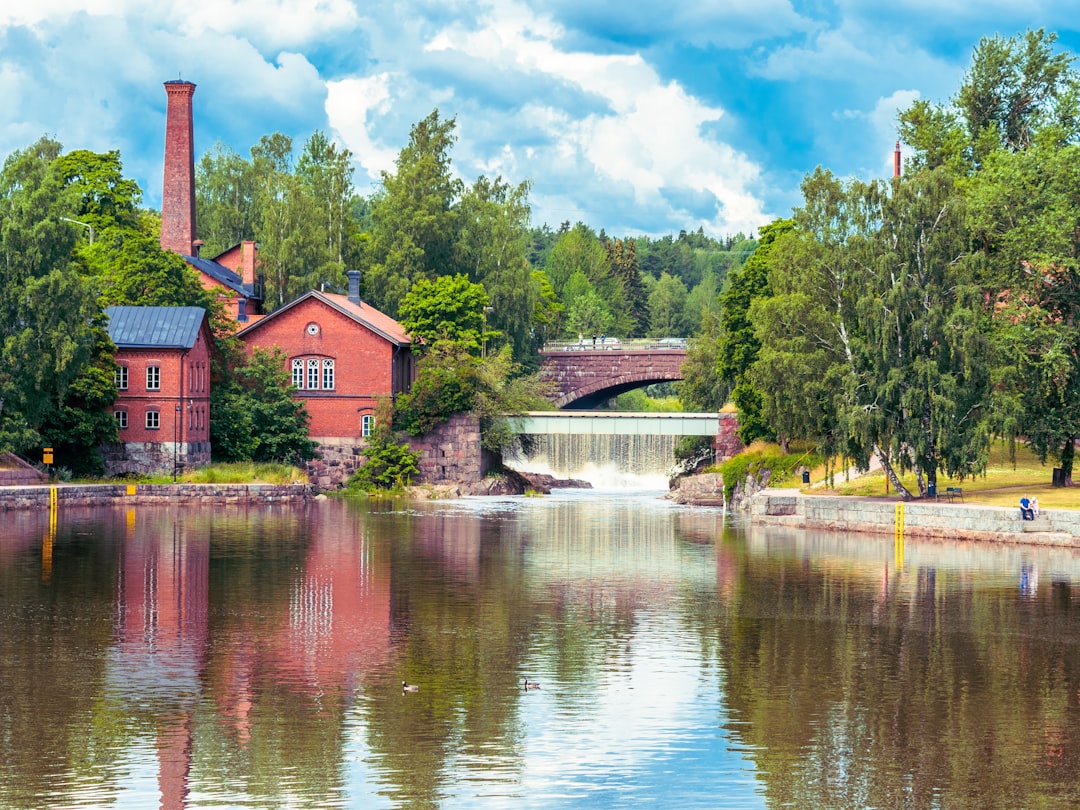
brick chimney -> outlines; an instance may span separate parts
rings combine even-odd
[[[898,140],[895,145],[894,158],[894,177],[898,179],[901,175],[901,156],[900,143]]]
[[[192,255],[195,232],[195,198],[192,99],[196,85],[178,79],[168,81],[163,84],[167,94],[167,107],[160,245],[165,250],[185,255]]]
[[[241,243],[241,259],[240,274],[244,284],[253,286],[255,282],[256,250],[254,241],[246,240]]]

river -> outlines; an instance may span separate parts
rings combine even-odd
[[[548,497],[412,502],[317,501],[305,506],[61,510],[53,528],[46,513],[0,514],[0,807],[245,808],[600,808],[639,805],[685,808],[905,808],[1072,807],[1080,803],[1080,613],[1076,595],[1080,558],[1069,550],[910,542],[878,537],[754,528],[717,510],[676,506],[650,490],[558,491]]]

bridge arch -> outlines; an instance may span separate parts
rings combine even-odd
[[[681,366],[686,357],[685,349],[628,347],[611,350],[577,350],[569,349],[545,351],[541,367],[541,379],[555,383],[556,391],[551,400],[556,407],[569,410],[590,409],[619,394],[655,383],[683,380]]]

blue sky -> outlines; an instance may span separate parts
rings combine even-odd
[[[458,120],[453,168],[468,183],[481,174],[532,183],[533,224],[583,221],[612,235],[659,235],[700,228],[714,236],[748,232],[797,205],[799,180],[819,164],[841,175],[889,176],[898,112],[918,96],[944,102],[957,90],[979,38],[1041,27],[1058,33],[1063,50],[1080,51],[1080,27],[1073,3],[1053,1],[864,0],[706,0],[669,4],[623,0],[371,0],[177,0],[167,5],[135,0],[39,0],[2,4],[0,22],[0,156],[29,145],[46,133],[68,149],[121,150],[126,174],[138,181],[151,208],[160,204],[166,80],[181,77],[195,83],[195,141],[198,155],[219,141],[245,155],[264,133],[285,132],[299,146],[317,129],[354,153],[356,189],[369,195],[407,140],[410,126],[435,109]]]

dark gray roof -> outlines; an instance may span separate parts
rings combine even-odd
[[[195,343],[206,312],[202,307],[160,307],[113,306],[104,309],[109,319],[108,332],[114,344],[119,348],[191,348]]]
[[[256,297],[253,285],[245,285],[241,276],[232,270],[214,260],[190,256],[182,256],[188,263],[195,268],[205,273],[227,287],[247,298]]]

